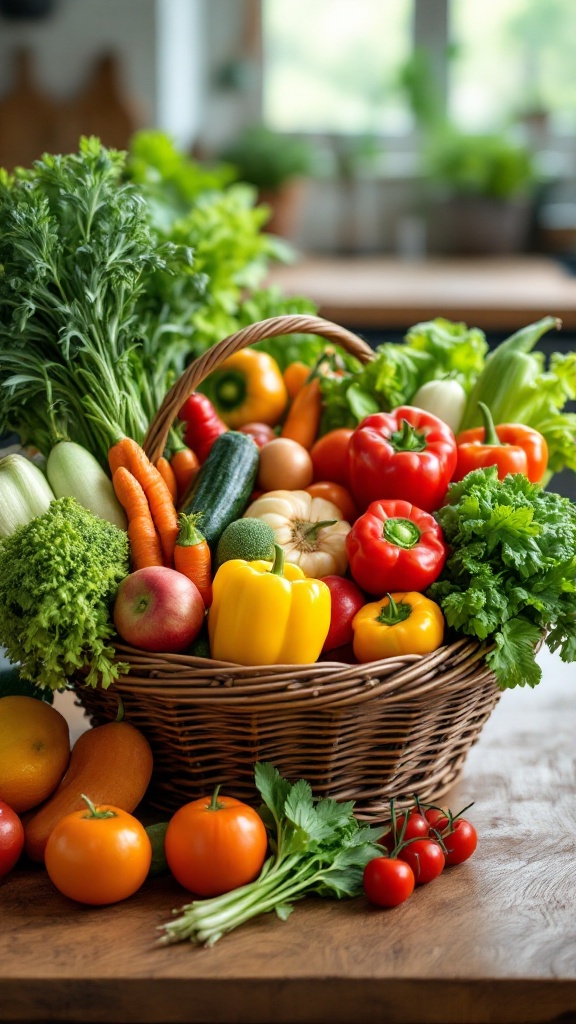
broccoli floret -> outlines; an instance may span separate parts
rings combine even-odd
[[[112,606],[119,583],[129,571],[129,541],[126,533],[82,507],[74,498],[64,497],[53,501],[46,513],[32,520],[0,542],[0,644],[4,645],[9,660],[20,663],[21,677],[52,689],[64,689],[72,678],[82,674],[87,685],[108,687],[128,666],[113,661],[115,651],[109,640],[114,634]]]

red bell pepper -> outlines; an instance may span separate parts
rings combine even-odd
[[[222,421],[210,399],[201,392],[192,392],[182,406],[178,413],[178,418],[185,422],[184,439],[186,445],[194,451],[200,463],[205,461],[214,442],[218,436],[229,429],[226,424]]]
[[[350,488],[359,510],[364,511],[371,502],[386,499],[402,499],[429,513],[442,506],[457,461],[456,440],[449,426],[432,414],[411,406],[402,406],[389,413],[375,413],[365,418],[354,431],[349,441],[348,458]]]
[[[406,501],[383,500],[371,503],[365,513],[356,520],[346,538],[346,549],[351,575],[360,588],[368,593],[380,596],[392,591],[423,591],[437,579],[445,563],[448,551],[441,528],[432,515]]]
[[[484,403],[478,402],[484,421],[484,426],[463,431],[457,435],[457,464],[453,480],[458,481],[474,469],[497,465],[499,479],[503,479],[509,473],[524,473],[533,484],[541,482],[547,467],[548,455],[546,440],[538,431],[523,424],[504,424],[494,425],[489,409]]]

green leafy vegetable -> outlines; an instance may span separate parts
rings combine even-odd
[[[115,651],[109,641],[115,632],[111,615],[111,606],[119,583],[129,570],[129,547],[126,533],[80,506],[73,497],[53,500],[47,512],[19,528],[0,543],[0,641],[11,661],[20,663],[19,671],[22,678],[52,689],[64,689],[70,679],[85,672],[87,685],[110,685],[128,666],[113,661]]]
[[[460,482],[449,487],[445,505],[435,513],[451,551],[440,577],[426,593],[439,603],[449,625],[461,633],[477,637],[494,645],[486,657],[502,688],[527,684],[534,687],[540,680],[542,671],[534,659],[534,648],[544,635],[547,646],[553,651],[559,649],[562,660],[569,662],[576,660],[576,506],[567,499],[530,482],[523,474],[512,474],[499,481],[496,466],[472,471]]]
[[[16,431],[22,443],[35,445],[45,456],[56,439],[66,437],[89,449],[106,468],[108,446],[123,433],[141,442],[166,393],[191,358],[248,322],[285,312],[311,310],[306,300],[284,300],[278,292],[258,289],[272,259],[288,258],[284,244],[261,231],[266,212],[255,206],[255,190],[244,184],[228,184],[229,170],[204,168],[181,153],[160,132],[136,135],[129,155],[103,147],[97,138],[81,139],[79,153],[44,157],[28,169],[19,169],[12,177],[0,171],[0,431]]]
[[[125,172],[145,198],[152,226],[164,242],[190,247],[194,253],[194,271],[203,278],[204,288],[196,303],[188,306],[186,330],[188,357],[195,356],[246,324],[284,313],[315,311],[312,303],[304,299],[285,299],[278,290],[261,287],[271,262],[289,260],[293,253],[285,241],[262,231],[268,214],[264,208],[256,205],[257,193],[255,188],[243,182],[233,182],[234,170],[225,164],[206,168],[179,151],[167,136],[158,131],[141,131],[132,138]],[[164,276],[154,275],[150,283],[151,295],[161,286],[164,304],[169,311],[181,308],[178,279],[169,280]]]
[[[431,380],[446,378],[456,379],[468,394],[484,363],[484,357],[489,347],[484,335],[479,329],[438,318],[434,320],[417,324],[408,331],[402,343],[386,342],[376,348],[375,357],[370,363],[339,379],[322,379],[322,391],[325,408],[321,426],[322,433],[338,427],[353,427],[365,416],[377,411],[388,411],[402,404],[408,404],[421,386]]]
[[[268,763],[257,763],[255,767],[255,782],[265,805],[260,812],[269,833],[272,853],[255,881],[218,897],[195,901],[182,907],[177,918],[161,926],[163,943],[172,943],[187,939],[197,944],[212,945],[225,934],[256,916],[273,910],[284,921],[291,911],[295,901],[311,893],[327,897],[345,898],[361,895],[363,871],[366,863],[383,851],[375,844],[385,830],[360,824],[353,814],[353,802],[338,802],[328,798],[314,799],[309,783],[303,779],[293,784],[282,778],[276,768]]]
[[[195,296],[199,284],[192,271],[190,249],[169,244],[159,244],[148,223],[146,205],[135,187],[122,183],[124,155],[103,147],[97,139],[81,139],[79,154],[45,157],[28,170],[19,169],[13,178],[0,171],[0,385],[2,389],[0,429],[16,431],[24,443],[32,443],[46,454],[56,438],[66,436],[90,450],[106,465],[106,450],[121,432],[140,440],[146,431],[150,413],[144,329],[137,305],[149,274],[177,274],[181,289],[188,285]]]

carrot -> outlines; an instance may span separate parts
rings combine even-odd
[[[133,444],[137,444],[130,438],[126,437],[122,437],[110,447],[108,451],[108,463],[113,476],[115,471],[122,466],[126,468],[130,468],[130,456]]]
[[[171,566],[178,530],[177,514],[170,491],[160,472],[150,461],[141,446],[133,439],[124,437],[109,449],[108,457],[111,468],[122,466],[128,469],[141,485],[147,498],[150,513],[159,536],[164,556],[164,564]]]
[[[156,462],[156,467],[167,485],[174,504],[177,502],[178,491],[176,478],[170,462],[166,457],[160,456]]]
[[[281,436],[296,440],[304,447],[309,450],[316,440],[320,423],[322,408],[322,400],[319,377],[314,377],[304,384],[293,400],[281,430]]]
[[[174,567],[193,582],[197,587],[204,601],[205,607],[209,607],[212,601],[211,552],[208,544],[205,538],[198,528],[198,522],[201,517],[201,513],[193,513],[189,514],[181,513],[178,518],[179,526],[179,532],[174,552]]]
[[[159,471],[150,461],[142,448],[138,444],[132,451],[130,470],[141,484],[147,498],[151,515],[160,538],[165,564],[172,566],[174,549],[179,530],[177,513],[168,487]]]
[[[311,368],[301,361],[293,361],[285,369],[283,375],[284,382],[291,402],[310,376]]]
[[[151,516],[147,499],[143,489],[137,480],[125,466],[119,466],[113,474],[112,482],[117,498],[125,510],[128,520],[128,535],[130,546],[132,564],[134,569],[155,565],[163,565],[163,556],[160,541]]]
[[[177,501],[180,502],[189,489],[198,471],[200,464],[198,458],[193,450],[186,446],[175,450],[170,460],[170,462],[177,484]]]

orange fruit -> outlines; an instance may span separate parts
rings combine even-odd
[[[8,696],[0,698],[0,798],[19,814],[37,806],[52,794],[64,775],[70,759],[70,740],[68,722],[58,711],[46,702],[28,696]]]

